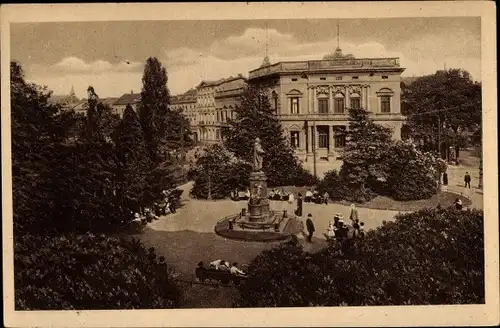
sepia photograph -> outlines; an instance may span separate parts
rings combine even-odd
[[[285,326],[499,324],[496,47],[494,3],[482,2],[443,2],[418,3],[229,3],[21,5],[2,6],[2,181],[5,321],[7,326]]]

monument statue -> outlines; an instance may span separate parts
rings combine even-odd
[[[263,156],[265,154],[260,143],[260,139],[256,137],[254,145],[254,151],[253,170],[255,172],[262,172]]]

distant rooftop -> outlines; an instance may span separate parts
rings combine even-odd
[[[241,74],[236,75],[235,77],[231,76],[228,78],[224,78],[214,81],[202,81],[197,87],[197,88],[211,86],[217,86],[222,84],[225,83],[240,79],[244,79],[246,82],[246,78]]]
[[[196,98],[197,90],[195,89],[191,89],[186,92],[182,94],[178,95],[171,96],[170,102],[173,104],[184,103],[196,102]]]
[[[141,101],[141,94],[139,93],[131,93],[133,92],[122,95],[123,96],[119,97],[115,102],[114,105],[122,105],[135,104]]]

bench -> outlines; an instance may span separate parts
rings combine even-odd
[[[201,267],[197,267],[195,271],[195,275],[198,280],[203,283],[208,280],[216,281],[221,283],[227,285],[231,283],[236,286],[238,286],[246,281],[247,277],[238,275],[232,274],[228,271],[216,270],[216,269]]]

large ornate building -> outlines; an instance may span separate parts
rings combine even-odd
[[[372,113],[374,121],[393,128],[393,138],[401,139],[401,130],[404,119],[400,110],[400,88],[401,74],[404,70],[399,63],[399,58],[355,58],[351,55],[343,55],[339,46],[334,53],[326,56],[322,60],[270,63],[267,57],[261,67],[249,72],[248,83],[259,85],[269,88],[271,102],[281,122],[285,134],[301,161],[311,161],[315,154],[317,161],[327,161],[333,163],[341,159],[342,150],[345,145],[345,132],[348,127],[348,108],[364,108]]]

